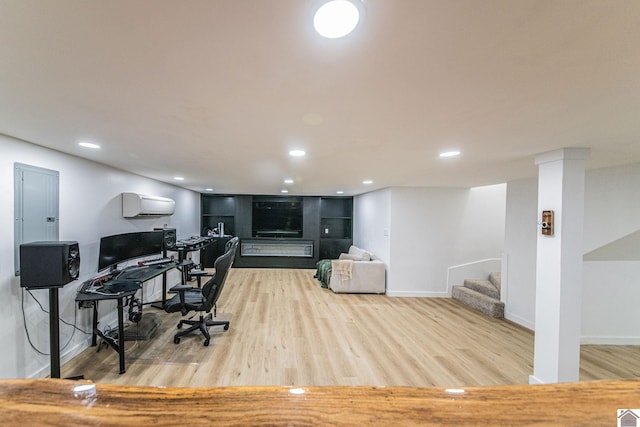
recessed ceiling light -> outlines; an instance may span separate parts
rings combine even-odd
[[[79,142],[78,145],[79,145],[86,148],[97,149],[101,148],[100,145],[90,142],[83,141],[85,142]]]
[[[283,189],[282,188],[281,193],[287,193],[290,192],[286,189]]]
[[[361,182],[364,183],[362,184],[369,185],[373,183],[373,181],[371,180],[365,180]]]
[[[317,32],[324,37],[329,38],[338,38],[346,36],[353,31],[359,22],[360,14],[359,10],[353,2],[345,0],[333,0],[325,3],[319,7],[314,16],[313,23]]]
[[[206,188],[205,191],[209,192],[213,191],[213,188]]]
[[[335,192],[337,193],[335,194],[344,194],[344,191],[339,190]]]
[[[306,152],[303,150],[295,149],[289,151],[289,155],[293,157],[302,157],[306,155]]]
[[[294,180],[289,178],[287,179],[285,179],[284,182],[286,184],[293,184],[294,182]]]
[[[449,151],[440,153],[439,156],[440,157],[442,158],[453,157],[457,156],[461,154],[460,151],[455,150],[453,151]]]
[[[183,181],[185,178],[180,176],[176,176],[172,179],[179,181]]]

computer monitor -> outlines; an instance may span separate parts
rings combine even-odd
[[[98,265],[98,271],[109,268],[116,269],[118,264],[130,260],[146,256],[160,254],[163,249],[163,241],[164,235],[162,231],[149,231],[147,232],[136,232],[107,236],[100,238],[100,243]]]

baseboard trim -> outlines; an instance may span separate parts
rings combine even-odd
[[[91,337],[89,337],[82,342],[76,344],[65,352],[60,354],[60,365],[61,367],[75,357],[91,346]],[[49,362],[29,376],[29,378],[45,378],[51,375],[51,362],[50,358],[46,358]],[[69,372],[61,372],[65,379],[68,373]]]
[[[392,297],[419,297],[442,298],[451,298],[446,291],[441,292],[409,291],[393,291],[387,290],[385,295]]]
[[[581,345],[616,345],[620,346],[625,345],[633,345],[635,346],[640,345],[640,337],[634,336],[625,336],[621,337],[609,336],[582,336],[580,341]]]
[[[515,315],[511,312],[507,311],[505,311],[505,319],[517,324],[532,331],[534,330],[534,322],[532,322],[524,318],[517,315]]]
[[[546,384],[546,383],[533,375],[530,375],[529,378],[529,384],[531,385],[535,385]]]

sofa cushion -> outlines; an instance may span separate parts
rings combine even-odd
[[[341,253],[339,257],[339,260],[344,260],[361,261],[363,257],[359,256],[345,253]]]
[[[353,260],[358,261],[370,261],[371,259],[371,253],[365,250],[364,250],[352,245],[353,246],[350,246],[348,254],[354,257]]]

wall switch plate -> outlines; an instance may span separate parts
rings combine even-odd
[[[324,232],[326,233],[324,234],[329,234],[329,229],[327,228],[325,228]]]

